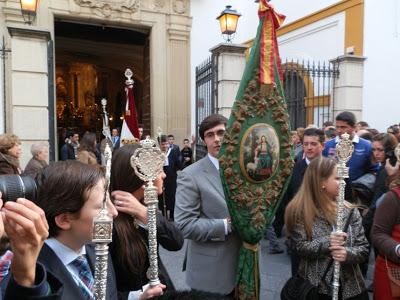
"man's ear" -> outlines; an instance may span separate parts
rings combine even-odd
[[[64,213],[57,215],[55,218],[55,222],[58,227],[63,230],[69,230],[71,227],[71,221],[73,218],[71,214],[69,213]]]

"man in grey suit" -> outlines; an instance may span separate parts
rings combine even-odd
[[[188,241],[186,253],[186,282],[192,289],[228,295],[232,294],[235,287],[235,280],[240,244],[240,240],[237,234],[232,231],[230,218],[219,173],[219,165],[217,157],[225,131],[227,119],[221,115],[213,114],[204,119],[200,126],[199,131],[200,136],[207,146],[208,155],[178,173],[175,210],[175,221]]]

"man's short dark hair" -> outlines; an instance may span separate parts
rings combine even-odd
[[[336,137],[336,132],[335,128],[331,128],[331,127],[327,129],[326,128],[325,133],[324,131],[326,137],[330,139]]]
[[[305,136],[314,136],[318,137],[318,139],[321,144],[323,144],[325,140],[325,133],[321,129],[315,128],[307,128],[309,129],[305,129],[303,137],[303,141]]]
[[[347,111],[346,111],[339,113],[336,117],[336,121],[339,121],[346,122],[349,126],[354,127],[356,123],[356,119],[355,115],[351,112]]]
[[[78,134],[78,132],[76,131],[68,131],[66,135],[67,138],[71,138],[72,137],[76,134]]]
[[[199,134],[202,140],[204,140],[204,132],[214,127],[222,124],[226,126],[228,120],[227,119],[227,118],[219,114],[212,114],[205,118],[201,123],[199,129]]]
[[[161,134],[163,135],[161,135],[157,138],[159,143],[159,144],[167,142],[167,135]]]
[[[362,127],[369,127],[369,124],[366,122],[364,121],[361,121],[357,122],[358,125]]]
[[[189,142],[189,139],[186,138],[182,141],[185,142]]]
[[[170,134],[169,133],[167,137],[170,138],[174,138],[174,135]]]
[[[360,134],[359,138],[360,137],[366,140],[371,141],[372,141],[373,137],[373,134],[369,131],[367,130],[361,134]]]
[[[55,217],[64,213],[79,213],[87,200],[89,191],[97,184],[99,180],[104,178],[104,169],[99,165],[90,165],[72,160],[54,162],[47,167],[38,175],[37,180],[39,188],[38,193],[37,205],[42,208],[45,213],[49,228],[49,237],[56,237],[59,233],[61,229],[57,225],[55,221]]]
[[[335,124],[331,121],[326,121],[323,123],[323,127],[333,126]]]

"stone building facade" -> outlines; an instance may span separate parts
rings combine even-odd
[[[125,67],[132,68],[140,91],[138,101],[141,115],[140,119],[148,133],[154,136],[159,127],[166,133],[173,133],[178,141],[190,135],[190,37],[191,23],[190,0],[41,0],[38,8],[36,20],[31,24],[23,24],[19,0],[0,0],[0,36],[4,37],[5,56],[1,63],[1,94],[3,131],[16,133],[21,139],[24,153],[22,167],[28,161],[30,145],[34,142],[48,140],[51,146],[51,158],[56,159],[58,150],[57,132],[64,102],[71,103],[83,119],[93,111],[87,109],[98,104],[100,96],[106,95],[111,81],[108,76],[120,76],[122,91]],[[94,91],[82,93],[82,88],[87,80],[83,76],[84,72],[74,70],[83,66],[87,69],[95,68],[94,83],[97,87],[102,82],[108,82]],[[66,93],[70,98],[62,100],[57,100],[62,94],[56,87],[63,79],[66,83]],[[101,29],[110,31],[107,42],[102,40]],[[95,31],[93,40],[90,31],[93,27]],[[121,41],[116,41],[118,34],[122,34]],[[67,79],[59,78],[66,73]],[[113,118],[120,118],[117,112]],[[130,36],[134,41],[130,46]],[[96,54],[91,56],[90,49]],[[90,120],[86,119],[86,123],[90,125]],[[141,35],[140,40],[134,37]],[[111,107],[119,105],[111,103]],[[90,36],[85,36],[86,30]],[[85,74],[91,74],[88,70]]]

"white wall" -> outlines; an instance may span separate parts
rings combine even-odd
[[[400,81],[399,77],[400,63],[399,57],[400,49],[400,1],[396,0],[389,0],[385,1],[385,5],[377,5],[377,2],[372,0],[365,0],[364,37],[364,54],[366,57],[364,72],[363,107],[363,120],[367,121],[371,126],[379,130],[383,131],[389,126],[400,121],[400,113],[399,115],[400,101],[399,91]]]
[[[276,11],[286,16],[285,24],[292,22],[305,16],[313,13],[317,11],[325,8],[340,1],[341,0],[326,0],[310,1],[288,0],[276,0],[271,2],[275,7]]]
[[[283,60],[288,59],[318,61],[328,61],[340,55],[343,55],[344,43],[345,14],[342,12],[306,26],[297,30],[288,33],[278,38],[280,55]]]

